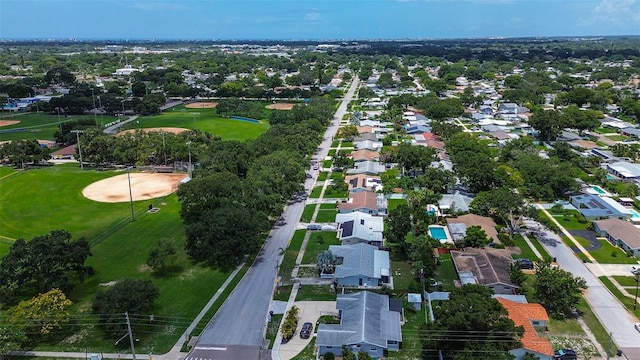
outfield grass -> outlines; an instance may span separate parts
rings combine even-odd
[[[220,136],[224,140],[235,140],[254,139],[267,130],[269,126],[267,122],[260,119],[258,124],[249,122],[222,117],[218,116],[214,108],[208,109],[188,109],[181,105],[159,115],[138,117],[137,121],[128,123],[123,126],[123,130],[127,129],[161,127],[178,127],[182,128],[203,130],[216,136]]]
[[[77,164],[65,164],[43,168],[23,171],[2,180],[0,196],[0,219],[2,219],[1,236],[13,239],[21,238],[30,239],[57,229],[66,229],[76,238],[84,237],[90,240],[122,220],[130,217],[130,206],[129,202],[119,203],[103,203],[90,200],[82,196],[82,189],[93,182],[122,173],[111,171],[105,172],[81,171]],[[148,206],[149,201],[133,202],[137,211]]]
[[[21,122],[13,125],[0,127],[0,130],[6,130],[23,128],[27,131],[7,133],[0,133],[0,141],[20,140],[27,139],[54,140],[54,133],[60,129],[59,122],[68,122],[83,119],[92,119],[92,116],[83,115],[81,116],[76,115],[62,116],[59,119],[57,115],[51,115],[43,113],[31,113],[22,115],[10,115],[0,114],[0,118],[4,120],[15,120]]]

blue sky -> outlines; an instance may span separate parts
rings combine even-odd
[[[216,39],[220,40],[265,39],[332,39],[398,39],[487,37],[640,35],[640,0],[0,0],[0,38],[89,39]]]

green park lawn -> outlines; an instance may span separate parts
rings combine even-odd
[[[407,200],[405,199],[388,199],[388,210],[389,212],[396,208],[397,207],[402,204],[407,204]]]
[[[139,117],[137,121],[131,122],[122,127],[124,129],[146,128],[161,127],[174,127],[203,130],[216,136],[220,136],[224,140],[237,140],[254,139],[267,130],[269,126],[267,122],[261,120],[258,124],[240,120],[236,120],[216,115],[215,109],[184,109],[184,107],[176,107],[159,115]]]
[[[307,243],[301,264],[312,264],[316,262],[317,255],[321,252],[329,249],[329,245],[340,245],[340,241],[336,236],[336,231],[322,231],[311,233],[310,237]]]
[[[74,115],[70,115],[66,117],[62,116],[60,118],[56,115],[51,115],[43,113],[30,113],[18,115],[0,115],[0,118],[4,120],[13,120],[20,121],[20,123],[0,127],[0,141],[5,141],[29,139],[54,140],[54,133],[59,130],[60,122],[64,122],[73,121],[81,119],[90,119],[91,116],[81,115],[83,116]],[[24,127],[25,131],[3,133],[4,131],[14,129],[23,129]]]
[[[114,172],[81,171],[76,163],[23,171],[3,179],[0,183],[0,204],[0,218],[2,222],[0,229],[0,236],[11,239],[23,238],[28,239],[48,233],[56,229],[64,229],[70,232],[75,238],[84,237],[90,240],[114,225],[130,217],[130,203],[103,203],[90,200],[82,196],[82,189],[96,181],[122,173]],[[135,209],[142,209],[148,205],[148,201],[134,203]]]

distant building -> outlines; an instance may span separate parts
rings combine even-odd
[[[591,194],[583,194],[575,196],[571,196],[570,199],[571,204],[588,220],[611,218],[626,220],[632,217],[633,213],[631,210],[626,208],[613,199],[608,197],[603,197]]]
[[[124,68],[117,69],[114,73],[115,76],[128,76],[132,74],[133,72],[142,71],[139,69],[133,68],[132,66],[127,64],[127,65],[124,66]]]

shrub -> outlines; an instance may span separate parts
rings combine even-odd
[[[323,360],[333,360],[335,359],[335,355],[331,352],[330,352],[323,354]]]

